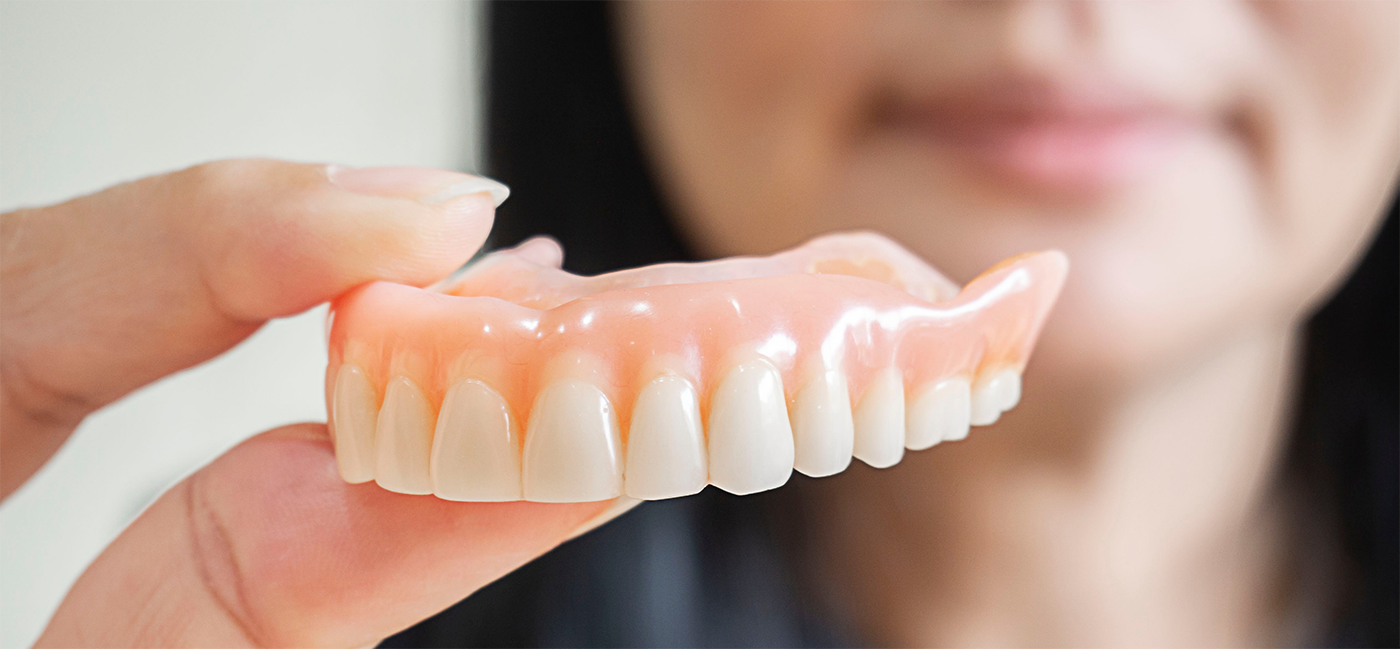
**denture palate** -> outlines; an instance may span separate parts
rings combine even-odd
[[[897,464],[906,453],[965,438],[970,427],[991,424],[1020,400],[1022,370],[1065,278],[1068,263],[1060,252],[1033,253],[1005,260],[960,289],[910,253],[876,234],[831,235],[770,257],[655,266],[584,278],[532,260],[543,244],[533,240],[531,255],[498,251],[430,290],[377,282],[356,289],[334,303],[327,388],[338,467],[347,483],[374,481],[387,490],[464,501],[586,502],[625,496],[651,500],[689,495],[711,485],[739,495],[783,486],[794,470],[816,478],[841,473],[854,458],[879,469]]]

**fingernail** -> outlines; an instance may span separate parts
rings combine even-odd
[[[505,185],[489,178],[445,170],[419,167],[368,167],[358,168],[329,164],[326,168],[327,177],[333,184],[352,192],[369,195],[412,198],[427,204],[435,205],[445,203],[461,196],[478,193],[486,193],[490,195],[495,206],[501,205],[509,195],[510,189]]]
[[[495,206],[499,206],[508,198],[510,191],[508,186],[492,179],[478,176],[469,176],[457,184],[448,187],[430,196],[421,199],[424,203],[435,204],[443,203],[460,196],[482,192],[489,193]]]

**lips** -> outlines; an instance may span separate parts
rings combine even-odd
[[[880,123],[898,136],[942,154],[956,156],[982,172],[1006,180],[1054,190],[1095,190],[1130,182],[1155,171],[1204,122],[1194,111],[1118,86],[1103,84],[1072,87],[1015,82],[986,86],[944,95],[897,98],[880,111]]]

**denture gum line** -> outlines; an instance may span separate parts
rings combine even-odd
[[[373,481],[392,491],[466,501],[586,502],[622,497],[652,500],[693,494],[710,484],[739,495],[781,487],[795,470],[816,478],[842,472],[853,457],[879,469],[899,463],[905,452],[965,438],[971,425],[989,425],[1020,400],[1021,372],[1064,279],[1067,263],[1060,252],[1021,255],[996,265],[961,290],[896,244],[874,234],[827,236],[773,257],[662,265],[584,278],[530,260],[519,248],[490,255],[459,276],[428,290],[384,283],[369,283],[334,304],[327,391],[339,468],[348,483]]]

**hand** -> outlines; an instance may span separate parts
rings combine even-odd
[[[0,214],[0,293],[0,498],[7,497],[53,455],[87,414],[148,382],[216,356],[246,337],[269,319],[302,312],[359,284],[379,279],[423,286],[462,265],[483,243],[495,213],[490,181],[452,172],[403,168],[354,169],[261,160],[216,162],[125,184],[61,204]],[[325,424],[298,424],[265,432],[236,447],[165,493],[108,547],[73,586],[40,639],[38,645],[101,646],[369,645],[453,603],[617,511],[606,502],[559,505],[528,503],[456,503],[341,482]]]

